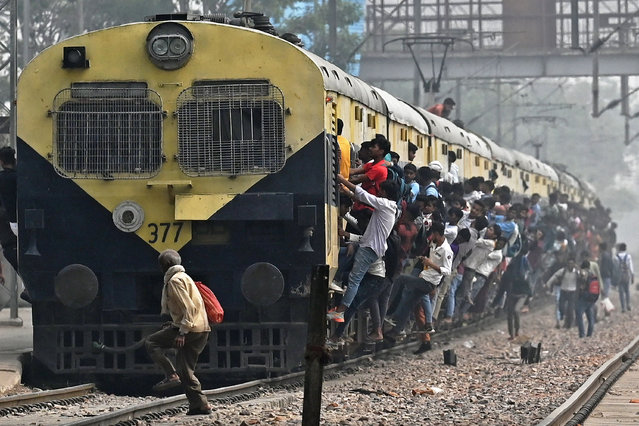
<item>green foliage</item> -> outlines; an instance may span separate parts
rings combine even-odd
[[[335,56],[330,58],[329,45],[329,15],[328,2],[317,3],[301,2],[291,15],[281,22],[281,32],[289,32],[297,34],[307,43],[307,48],[314,53],[329,60],[345,70],[353,63],[349,61],[350,54],[360,42],[363,36],[352,32],[350,27],[361,20],[363,12],[359,3],[351,1],[337,0],[337,42]]]

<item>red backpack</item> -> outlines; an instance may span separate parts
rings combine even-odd
[[[205,285],[201,281],[196,281],[195,284],[198,289],[203,300],[208,319],[210,323],[214,324],[218,324],[223,323],[224,311],[221,305],[213,292]]]

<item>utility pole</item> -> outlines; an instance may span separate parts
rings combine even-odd
[[[31,58],[30,48],[31,18],[30,4],[30,0],[22,0],[23,8],[22,31],[22,63],[25,67]]]
[[[592,91],[593,103],[592,116],[597,117],[600,115],[598,106],[599,102],[599,86],[598,82],[599,74],[599,56],[598,49],[593,52],[593,70]],[[593,3],[593,44],[598,42],[599,38],[599,1],[595,0]]]
[[[17,68],[17,0],[10,0],[10,42],[9,46],[10,60],[9,82],[10,86],[10,146],[16,149],[17,133],[17,115],[16,100]],[[23,326],[23,321],[18,316],[18,283],[16,271],[9,266],[6,283],[11,292],[10,305],[10,317],[8,321],[3,321],[2,325],[6,325]],[[2,264],[7,265],[6,261]]]
[[[328,21],[329,19],[329,55],[332,62],[335,62],[337,54],[337,0],[329,0],[328,7],[329,5]]]

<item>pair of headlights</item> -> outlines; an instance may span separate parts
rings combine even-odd
[[[193,36],[187,28],[179,24],[171,22],[167,22],[156,26],[150,32],[147,38],[147,50],[149,57],[154,64],[160,68],[167,70],[177,69],[185,65],[192,53],[193,49]]]

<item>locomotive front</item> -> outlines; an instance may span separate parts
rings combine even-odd
[[[168,248],[179,250],[188,273],[213,289],[226,310],[225,323],[216,327],[199,362],[200,369],[219,375],[250,376],[291,371],[301,364],[305,337],[311,265],[327,263],[336,256],[336,243],[323,224],[335,222],[335,150],[324,130],[324,85],[318,68],[300,49],[276,37],[255,30],[210,22],[173,20],[131,24],[73,37],[43,51],[23,70],[18,86],[18,167],[19,271],[33,299],[34,358],[53,373],[155,373],[155,368],[139,342],[158,327],[162,278],[157,266],[157,253]]]

